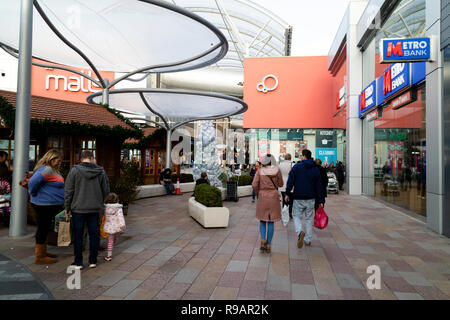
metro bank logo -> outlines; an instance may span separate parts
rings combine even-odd
[[[418,38],[416,39],[382,39],[380,44],[381,52],[380,58],[382,63],[403,62],[427,61],[431,59],[431,42],[430,38]]]

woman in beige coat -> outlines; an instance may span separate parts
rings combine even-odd
[[[283,186],[283,180],[281,171],[276,164],[276,160],[272,155],[268,154],[262,161],[262,166],[256,173],[252,186],[258,198],[256,206],[256,216],[260,222],[261,246],[261,251],[270,252],[271,243],[274,232],[274,222],[281,220],[281,207],[278,189]]]

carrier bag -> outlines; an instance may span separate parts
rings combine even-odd
[[[316,210],[314,220],[314,226],[319,229],[324,229],[327,227],[328,221],[328,217],[323,207],[319,206],[320,207]]]

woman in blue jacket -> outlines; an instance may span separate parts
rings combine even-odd
[[[64,179],[59,172],[59,168],[62,160],[61,154],[56,149],[51,149],[39,160],[34,169],[34,173],[28,183],[28,191],[30,195],[30,201],[36,214],[37,231],[36,232],[35,259],[35,264],[48,264],[56,262],[56,255],[48,254],[46,240],[51,227],[52,221],[57,214],[64,209]]]

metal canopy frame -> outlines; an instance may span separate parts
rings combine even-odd
[[[167,131],[166,152],[166,167],[169,168],[171,163],[170,148],[171,150],[171,133],[176,129],[188,123],[203,120],[214,120],[233,116],[244,113],[248,109],[248,105],[242,100],[235,97],[217,93],[188,90],[170,89],[160,89],[162,88],[152,89],[148,88],[136,89],[120,89],[110,90],[109,95],[113,94],[134,93],[139,95],[142,101],[149,111],[156,116],[157,116],[163,121],[164,125],[155,121],[147,119],[128,117],[131,120],[138,120],[154,124],[166,130]],[[154,109],[148,102],[144,95],[145,92],[160,93],[195,95],[206,97],[211,97],[219,99],[230,100],[242,105],[242,108],[234,112],[214,115],[205,117],[195,117],[187,119],[183,121],[176,122],[172,125],[169,117],[165,117],[160,113],[154,110]],[[102,92],[97,92],[88,96],[87,99],[88,103],[93,104],[97,104],[94,99],[102,94]],[[110,105],[113,108],[122,113],[138,115],[140,113],[122,111],[123,108],[116,108]]]
[[[162,64],[155,61],[156,65],[143,67],[136,70],[131,70],[123,76],[110,82],[108,79],[102,77],[97,68],[85,54],[59,32],[45,13],[37,0],[21,0],[20,25],[19,38],[17,44],[17,48],[13,48],[0,41],[0,47],[19,60],[15,131],[15,149],[16,163],[13,178],[13,189],[16,197],[13,197],[12,210],[15,214],[11,217],[9,236],[19,236],[25,234],[26,216],[26,191],[19,186],[19,182],[25,174],[28,161],[29,131],[30,122],[29,115],[29,102],[31,95],[31,65],[65,70],[81,76],[93,82],[103,89],[98,93],[102,95],[102,103],[108,103],[109,89],[120,81],[124,80],[137,73],[158,73],[157,69],[180,66],[171,70],[165,70],[165,72],[173,72],[197,69],[206,66],[216,63],[224,57],[228,50],[228,41],[221,31],[212,24],[199,16],[184,9],[159,0],[135,0],[161,7],[183,15],[203,25],[213,32],[218,38],[218,43],[199,55],[177,62]],[[64,62],[52,61],[45,57],[33,57],[32,54],[33,6],[47,25],[61,41],[78,54],[91,68],[98,78],[94,79],[85,74],[66,66],[53,65]],[[213,57],[200,63],[183,66],[216,51],[220,51]],[[171,128],[166,120],[168,131],[168,143],[170,141]],[[33,58],[39,59],[46,63],[32,62]],[[248,106],[242,101],[245,111]],[[166,158],[170,160],[170,151]],[[109,71],[120,71],[118,70],[105,70]],[[179,122],[178,126],[184,124]]]
[[[187,10],[163,1],[155,0],[136,0],[143,2],[159,6],[186,16],[202,24],[211,30],[219,38],[220,42],[199,55],[177,62],[147,66],[131,71],[119,78],[111,81],[103,78],[97,68],[83,52],[69,41],[54,25],[45,13],[37,0],[33,0],[33,4],[39,14],[47,25],[55,34],[59,39],[78,54],[89,66],[97,76],[98,80],[88,76],[88,75],[68,67],[53,64],[57,61],[49,61],[44,58],[38,57],[32,57],[50,63],[48,64],[40,63],[32,60],[32,64],[41,67],[58,69],[68,71],[80,75],[98,85],[104,91],[104,95],[107,100],[107,91],[119,82],[129,78],[131,76],[140,73],[144,74],[143,78],[152,73],[158,73],[157,69],[180,66],[180,68],[172,70],[164,71],[164,73],[186,71],[201,68],[216,63],[224,57],[228,51],[228,42],[226,38],[219,29],[209,22],[201,17]],[[189,63],[206,56],[220,48],[220,52],[214,57],[204,62],[184,67],[183,65]],[[18,59],[18,49],[15,49],[0,42],[0,47],[5,51]],[[137,81],[134,79],[128,79],[131,81]]]

